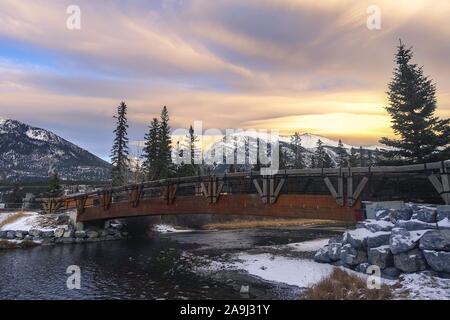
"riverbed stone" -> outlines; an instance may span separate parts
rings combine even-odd
[[[64,233],[65,233],[65,229],[61,228],[57,228],[54,232],[54,237],[59,238],[63,237]]]
[[[29,232],[30,235],[34,237],[40,237],[42,233],[40,230],[34,229],[30,229]]]
[[[424,250],[450,251],[450,229],[443,229],[441,230],[433,230],[426,233],[420,240],[420,248]]]
[[[365,262],[363,263],[362,263],[356,266],[355,271],[358,272],[362,273],[366,273],[368,268],[369,268],[370,264],[366,262]]]
[[[15,231],[7,231],[7,235],[6,238],[9,239],[14,239],[15,237]]]
[[[315,254],[314,257],[314,261],[322,263],[329,263],[333,261],[330,258],[328,251],[328,246],[324,246],[324,247],[319,249]]]
[[[373,248],[368,249],[368,260],[370,264],[379,266],[382,269],[389,267],[391,267],[394,265],[393,260],[393,256],[390,250],[389,246],[383,246],[379,247]]]
[[[7,232],[5,231],[0,231],[0,239],[5,239],[7,235]]]
[[[391,232],[387,232],[379,231],[368,237],[366,242],[368,248],[380,247],[381,246],[388,245],[391,234]]]
[[[381,221],[373,220],[366,220],[359,223],[360,226],[367,229],[372,232],[377,232],[382,231],[387,232],[391,231],[394,226],[393,222],[380,220]]]
[[[394,228],[392,231],[391,236],[389,241],[390,249],[393,254],[398,254],[406,252],[418,247],[420,239],[429,231],[427,230],[413,231],[409,231],[405,229],[401,228]]]
[[[41,235],[43,239],[44,238],[45,239],[54,237],[54,232],[53,230],[49,230],[47,231],[43,231]]]
[[[35,240],[34,239],[34,237],[28,234],[24,237],[24,240],[31,241]]]
[[[426,260],[433,270],[439,272],[445,272],[450,273],[450,252],[441,251],[427,250],[423,250],[423,253]]]
[[[434,208],[429,208],[426,207],[415,210],[411,218],[412,220],[416,220],[421,221],[427,223],[436,223],[436,209]]]
[[[391,210],[389,217],[390,221],[394,223],[400,220],[410,220],[412,216],[413,212],[412,208],[410,207],[401,207],[403,208]]]
[[[394,256],[394,264],[396,268],[406,273],[411,273],[426,270],[427,264],[423,254],[421,250],[417,249],[413,249],[413,250],[395,255]]]
[[[86,231],[82,230],[77,230],[79,231],[75,231],[75,238],[85,238],[86,236]]]
[[[367,254],[365,250],[353,248],[351,244],[345,244],[341,249],[341,253],[340,257],[342,261],[345,265],[354,266],[363,263],[367,261]]]
[[[98,238],[99,234],[98,232],[94,230],[89,230],[91,231],[87,231],[86,234],[88,238]]]
[[[15,234],[16,239],[22,240],[28,233],[27,231],[16,231]]]
[[[376,220],[380,220],[389,221],[389,218],[391,211],[390,209],[379,209],[375,214],[375,216]]]
[[[342,244],[338,242],[333,242],[328,244],[328,251],[329,257],[331,260],[336,261],[340,259]]]
[[[435,229],[437,228],[436,224],[429,223],[418,220],[412,220],[404,221],[406,220],[401,220],[396,222],[395,227],[398,228],[403,228],[410,231],[415,230]]]
[[[74,230],[70,229],[69,229],[65,231],[63,235],[64,238],[69,238],[74,237]]]

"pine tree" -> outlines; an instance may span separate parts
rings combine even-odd
[[[401,41],[395,58],[396,64],[388,90],[389,105],[385,108],[391,117],[392,129],[399,139],[391,139],[384,137],[379,142],[383,144],[394,148],[384,152],[384,156],[389,159],[401,159],[408,163],[417,163],[440,158],[447,152],[450,141],[450,119],[441,120],[434,115],[436,108],[436,87],[432,80],[423,74],[423,68],[411,62],[413,55],[412,48],[407,49]],[[444,153],[439,150],[445,148]]]
[[[297,169],[301,169],[305,167],[305,165],[303,155],[303,149],[301,145],[301,137],[299,133],[295,132],[291,137],[291,146],[292,144],[294,154],[293,167]]]
[[[60,183],[60,179],[58,173],[55,171],[51,176],[49,182],[48,196],[51,198],[54,198],[61,197],[63,194],[62,188]]]
[[[159,148],[157,164],[157,173],[158,179],[162,179],[170,177],[172,175],[173,167],[171,156],[172,147],[171,146],[171,139],[169,121],[169,116],[168,111],[166,106],[164,106],[161,112],[159,130]]]
[[[315,167],[320,168],[329,168],[333,167],[333,163],[330,157],[327,153],[323,145],[323,142],[319,139],[317,143],[317,146],[314,157],[314,163]]]
[[[362,146],[360,146],[359,151],[358,160],[359,158],[359,166],[362,167],[366,166],[365,156],[364,154],[364,150]]]
[[[113,145],[111,152],[112,170],[112,182],[114,186],[122,185],[126,184],[127,180],[127,173],[129,165],[129,157],[127,130],[128,129],[127,118],[127,107],[125,103],[126,102],[122,102],[117,108],[117,115],[113,116],[116,121],[116,128],[114,131],[115,137]]]
[[[340,167],[347,167],[348,165],[348,155],[341,140],[339,139],[338,145],[337,148],[337,157],[338,155],[337,161],[337,165]]]
[[[159,139],[160,124],[158,118],[153,118],[153,119],[149,126],[149,130],[145,137],[145,143],[143,151],[144,164],[143,164],[145,175],[147,179],[152,180],[156,179],[158,172],[157,164],[159,157],[159,145],[160,137]]]
[[[348,162],[348,166],[351,167],[356,167],[358,164],[357,153],[356,149],[352,147],[350,151],[349,159]]]

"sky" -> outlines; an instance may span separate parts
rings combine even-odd
[[[104,158],[108,157],[111,144],[115,109],[123,99],[129,107],[130,140],[142,140],[151,119],[158,115],[163,104],[169,107],[172,128],[185,128],[195,121],[203,121],[203,129],[278,129],[281,134],[312,133],[358,145],[373,145],[383,136],[392,136],[389,117],[385,110],[387,85],[392,75],[393,59],[399,40],[414,48],[414,59],[438,85],[438,116],[450,117],[450,23],[450,0],[369,0],[213,0],[97,0],[1,0],[0,8],[0,117],[10,118],[50,130]],[[367,9],[373,4],[380,9],[380,29],[370,30],[366,25],[373,12]],[[71,4],[80,8],[80,29],[67,28],[67,24],[74,16],[66,11]]]

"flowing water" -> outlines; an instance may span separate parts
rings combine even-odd
[[[296,297],[298,290],[288,285],[268,283],[235,271],[227,274],[228,280],[221,277],[208,277],[192,270],[192,260],[186,258],[186,252],[190,256],[206,257],[213,260],[217,257],[256,248],[262,246],[305,241],[333,235],[337,231],[324,228],[302,229],[260,229],[228,231],[198,231],[183,233],[162,234],[153,232],[143,237],[128,240],[90,243],[72,245],[40,246],[31,248],[0,251],[0,299],[237,299],[246,298],[291,299]],[[66,283],[70,274],[65,272],[70,265],[79,266],[81,271],[81,289],[68,290]],[[252,284],[252,295],[242,296],[239,291],[240,284]]]

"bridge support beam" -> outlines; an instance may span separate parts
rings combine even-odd
[[[444,173],[440,174],[440,180],[437,175],[433,174],[429,176],[428,177],[433,186],[443,199],[446,205],[450,205],[450,185],[449,174],[447,173]]]
[[[76,205],[78,214],[80,214],[84,213],[85,209],[85,207],[87,200],[87,196],[82,196],[84,197],[77,198],[76,201]]]
[[[281,190],[284,184],[285,180],[284,178],[280,179],[280,180],[275,188],[275,178],[273,177],[264,177],[262,180],[262,188],[260,185],[257,179],[253,179],[253,183],[255,187],[263,202],[263,203],[268,204],[274,204],[277,200]]]
[[[112,194],[113,194],[111,190],[105,190],[100,194],[98,195],[100,202],[102,206],[105,211],[109,209],[112,202]]]
[[[63,206],[63,202],[59,200],[54,198],[52,198],[45,200],[43,203],[44,212],[47,214],[52,214],[56,213],[58,209],[59,209]]]
[[[173,204],[175,199],[178,188],[178,185],[174,184],[170,184],[165,187],[164,188],[162,192],[163,193],[163,197],[166,201],[168,205],[169,205]]]
[[[136,208],[139,204],[139,202],[143,194],[143,186],[141,185],[136,185],[138,186],[134,186],[130,189],[132,190],[128,192],[128,197],[129,201],[132,205],[133,208]]]
[[[369,180],[367,177],[363,177],[359,184],[357,186],[355,190],[353,190],[353,177],[354,176],[350,175],[347,178],[347,205],[352,208],[360,196],[367,184]]]
[[[224,183],[222,181],[218,181],[218,179],[214,177],[211,177],[207,183],[206,185],[203,181],[201,184],[201,189],[203,194],[209,201],[209,203],[214,204],[219,200],[220,196],[220,194],[222,191]]]
[[[344,206],[344,194],[343,177],[339,175],[338,180],[338,188],[337,192],[329,178],[327,177],[324,178],[324,181],[331,194],[335,199],[339,206]]]

